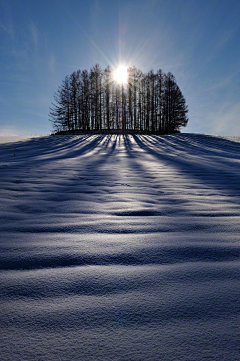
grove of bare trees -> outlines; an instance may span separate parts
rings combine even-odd
[[[62,83],[54,95],[54,101],[50,107],[49,118],[52,123],[54,132],[75,132],[79,131],[88,132],[116,132],[120,133],[133,132],[140,132],[160,134],[179,132],[181,127],[187,126],[188,121],[187,115],[188,111],[185,99],[174,77],[170,72],[166,74],[161,70],[155,72],[151,70],[146,74],[134,67],[127,69],[128,75],[128,81],[124,84],[120,84],[115,81],[113,75],[113,70],[108,66],[103,71],[97,63],[89,70],[78,70],[73,72],[70,76],[66,76]]]

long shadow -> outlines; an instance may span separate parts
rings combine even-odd
[[[33,256],[26,253],[19,259],[14,257],[2,248],[2,260],[0,264],[1,269],[30,269],[64,267],[87,265],[109,265],[113,264],[126,265],[157,264],[170,264],[174,263],[203,261],[210,262],[239,260],[239,249],[231,246],[216,247],[206,246],[190,246],[184,247],[178,246],[168,247],[164,246],[154,247],[150,245],[131,252],[118,252],[114,254],[96,255],[72,254],[64,253],[56,256],[52,255],[47,256],[37,255]],[[110,171],[102,173],[101,165],[107,162],[110,156],[115,153],[117,144],[120,140],[120,136],[110,136],[106,137],[98,136],[92,140],[87,137],[88,145],[83,141],[83,148],[70,151],[71,157],[79,156],[93,150],[99,151],[97,159],[89,157],[86,164],[91,168],[90,180],[92,178],[96,194],[99,190],[96,186],[95,179],[107,182],[113,182],[113,175]],[[171,165],[176,169],[188,173],[190,178],[200,179],[205,184],[209,184],[213,188],[222,186],[225,191],[234,192],[235,188],[230,190],[227,182],[217,180],[215,185],[215,175],[209,179],[205,174],[212,171],[206,164],[195,164],[179,157],[174,158],[163,150],[159,152],[147,144],[148,136],[141,137],[133,135],[133,139],[140,148],[160,161]],[[122,230],[121,223],[118,229],[113,227],[109,229],[104,225],[99,224],[89,225],[80,223],[83,218],[79,217],[79,224],[75,225],[57,224],[53,225],[44,223],[38,227],[18,227],[18,233],[42,233],[44,240],[50,234],[70,234],[74,233],[82,236],[86,234],[102,233],[109,237],[114,234],[124,234],[144,232],[143,225],[137,229],[126,228]],[[151,176],[138,160],[142,153],[135,149],[129,135],[124,135],[123,139],[131,173],[137,171],[144,177]],[[59,179],[64,200],[69,200],[68,192],[72,187],[76,191],[82,176],[87,175],[87,170],[75,168],[75,177]],[[117,216],[121,216],[131,223],[132,217],[149,217],[162,216],[158,212],[150,211],[144,214],[140,211],[135,213],[120,212]],[[177,221],[172,218],[167,226],[160,223],[153,229],[145,229],[146,237],[148,233],[172,232],[172,224]],[[179,225],[173,229],[179,232],[195,231],[195,225]],[[176,202],[177,196],[181,199],[181,194],[177,195],[177,190],[172,196],[172,204]],[[55,183],[50,191],[59,193]],[[58,160],[60,156],[46,161],[51,163]],[[181,214],[186,215],[188,211],[179,209]],[[157,142],[161,143],[162,138],[155,138]],[[51,210],[47,214],[51,219]],[[71,215],[67,218],[71,224]],[[12,231],[5,228],[5,232]],[[102,213],[103,220],[106,214]],[[203,228],[198,230],[203,231],[207,228]],[[79,144],[74,141],[74,146]],[[238,185],[234,185],[238,191]],[[157,217],[155,222],[160,221]],[[88,178],[85,183],[88,185]],[[208,229],[213,225],[209,224]],[[150,142],[154,138],[150,137]],[[34,217],[38,217],[37,212]],[[174,150],[174,141],[172,146]],[[187,146],[186,154],[189,148]],[[236,176],[238,181],[240,177]]]
[[[104,135],[85,135],[81,137],[75,136],[76,137],[70,136],[50,136],[38,138],[33,138],[29,140],[16,143],[4,144],[0,144],[0,162],[7,163],[8,168],[22,167],[27,166],[35,166],[38,164],[44,165],[56,161],[78,157],[90,152],[95,149],[102,142]]]
[[[198,154],[209,155],[209,151],[213,156],[221,156],[240,159],[240,140],[239,142],[219,137],[208,135],[194,134],[190,134],[185,133],[181,134],[172,134],[160,136],[152,136],[150,140],[150,137],[147,138],[150,143],[153,139],[155,144],[164,146],[164,148],[169,147],[169,150],[181,151],[186,152],[187,148],[189,154]]]
[[[209,148],[205,153],[212,158],[209,164],[204,157],[199,158],[191,157],[192,153],[196,151],[195,146],[186,144],[186,148],[182,157],[181,154],[173,156],[176,150],[175,147],[177,139],[177,136],[171,146],[172,154],[168,148],[168,152],[164,150],[164,145],[165,141],[163,137],[162,141],[163,143],[161,152],[157,151],[158,147],[148,146],[148,136],[141,136],[133,135],[134,139],[139,147],[156,158],[172,166],[176,169],[183,172],[193,178],[197,179],[215,189],[223,190],[233,195],[240,196],[240,170],[237,163],[229,161],[231,149],[235,149],[235,145],[233,142],[226,140],[220,142],[225,145],[226,152],[228,150],[227,161],[225,159],[225,155],[221,155],[221,159],[216,159],[219,154],[217,151],[218,146],[216,144],[212,153],[212,148]],[[225,163],[229,166],[228,169],[221,169],[221,167]],[[217,138],[212,137],[215,143],[219,142]],[[157,142],[161,142],[160,137]],[[202,141],[206,138],[201,137]],[[199,163],[201,159],[203,163]],[[218,167],[211,168],[216,165]],[[232,170],[228,170],[230,166]],[[240,148],[238,145],[237,148]]]
[[[145,243],[135,248],[134,244],[142,229],[135,230],[136,236],[131,245],[131,236],[124,237],[125,248],[118,247],[120,237],[132,231],[116,229],[111,231],[100,222],[93,227],[81,223],[84,218],[79,217],[79,224],[75,226],[60,223],[51,225],[51,211],[48,211],[47,216],[39,229],[40,236],[36,238],[37,228],[24,229],[19,228],[15,234],[16,242],[12,244],[11,232],[0,253],[0,269],[4,275],[0,298],[11,302],[17,300],[20,304],[14,304],[6,323],[3,323],[3,333],[7,323],[12,329],[31,330],[36,331],[36,319],[38,330],[55,330],[62,332],[65,326],[73,329],[103,325],[113,331],[117,320],[116,313],[120,310],[122,323],[130,329],[135,325],[143,326],[164,325],[171,321],[174,328],[177,320],[189,321],[196,327],[204,320],[212,321],[224,319],[231,323],[229,327],[237,330],[236,323],[231,322],[239,317],[239,292],[236,286],[239,278],[239,268],[229,267],[229,262],[239,261],[240,257],[238,242],[235,247],[229,242],[215,244],[216,240],[196,244],[193,229],[177,225],[173,234],[162,242],[165,232],[171,232],[172,224],[178,222],[178,218],[170,218],[168,226],[164,231],[157,213],[151,212],[143,213],[139,212],[121,213],[127,223],[130,217],[154,217],[154,221],[160,223],[154,243],[145,229]],[[87,137],[72,140],[71,144],[67,144],[69,137],[62,143],[58,138],[45,150],[46,142],[40,156],[35,149],[35,142],[26,143],[27,156],[18,161],[17,167],[26,167],[30,165],[47,164],[49,168],[57,161],[78,158],[91,152],[84,163],[92,169],[88,179],[102,179],[111,182],[114,178],[111,170],[102,172],[101,166],[111,160],[111,156],[116,154],[118,142],[124,141],[127,158],[128,169],[133,175],[146,177],[152,175],[141,163],[139,157],[150,154],[154,158],[188,174],[190,181],[195,178],[212,187],[222,187],[233,194],[238,190],[237,184],[233,190],[227,181],[216,179],[216,173],[210,179],[204,174],[212,171],[207,164],[194,164],[194,160],[184,159],[180,155],[172,157],[171,150],[187,155],[195,150],[199,155],[199,149],[193,145],[179,146],[177,137],[167,141],[160,137],[133,137],[138,146],[147,153],[140,152],[129,136],[120,137],[109,136],[105,138],[99,136],[95,138]],[[51,191],[59,195],[58,185],[67,201],[70,188],[76,190],[82,176],[88,176],[88,170],[74,165],[74,176],[65,169],[66,161],[62,170],[67,173],[67,178],[59,176],[59,181],[53,184]],[[71,295],[97,296],[96,304],[93,298],[89,298],[89,306],[84,313],[81,309],[79,298],[76,309],[62,306],[48,310],[49,303],[44,304],[43,298],[50,300],[50,306]],[[107,244],[105,252],[99,253],[95,250],[94,234],[105,232],[101,245],[105,246],[104,241],[112,238],[112,247]],[[98,296],[108,296],[115,293],[123,295],[123,304],[116,308],[115,299],[104,308]],[[22,313],[25,299],[27,308],[31,299],[40,299],[41,313]],[[70,277],[75,272],[69,267],[90,266],[107,266],[103,272],[109,272],[103,281],[98,267],[91,273],[91,267],[82,271],[82,267],[77,268],[77,277]],[[160,265],[158,269],[151,267],[153,273],[147,278],[143,271],[146,265]],[[192,235],[191,242],[180,243],[189,229]],[[58,244],[59,235],[64,233],[66,247]],[[63,281],[58,283],[59,279],[50,269],[60,268],[58,274]],[[175,191],[171,197],[173,202],[182,196]],[[43,274],[36,272],[21,272],[23,270],[37,270],[43,268]],[[87,251],[83,251],[82,243],[86,243],[90,240]],[[32,225],[37,219],[39,214],[32,215]],[[216,143],[214,149],[214,157],[219,155]],[[210,326],[203,330],[209,335],[212,331]],[[132,266],[143,266],[134,273]],[[235,349],[238,341],[236,336],[232,342]],[[225,142],[225,148],[231,149],[232,145]],[[73,214],[64,219],[70,223]],[[117,232],[121,236],[117,239],[113,237]],[[66,268],[66,281],[64,277],[64,272],[61,268]],[[180,264],[179,268],[166,266]],[[169,154],[164,149],[167,142]],[[52,238],[48,236],[50,232],[56,235]],[[120,273],[123,265],[126,273]],[[238,163],[233,167],[238,172]],[[24,178],[24,172],[18,175]],[[239,181],[239,172],[235,179]],[[64,154],[57,154],[60,149]],[[94,183],[96,193],[99,191]],[[94,235],[88,238],[89,232]],[[201,321],[193,324],[196,319]],[[188,266],[193,263],[189,271]],[[133,291],[139,292],[134,295]]]

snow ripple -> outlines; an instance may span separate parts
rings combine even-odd
[[[0,142],[0,277],[1,321],[0,340],[1,361],[32,360],[134,360],[222,360],[235,361],[240,359],[240,283],[240,138],[192,134],[182,134],[159,136],[137,135],[79,135],[14,138]]]

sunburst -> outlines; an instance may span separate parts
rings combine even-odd
[[[128,74],[127,67],[123,65],[121,65],[116,68],[113,75],[113,79],[119,84],[126,84],[128,79]]]

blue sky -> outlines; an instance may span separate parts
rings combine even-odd
[[[53,98],[53,94],[66,76],[78,69],[89,69],[97,62],[104,68],[107,64],[114,67],[120,62],[130,65],[134,65],[144,71],[161,69],[165,72],[172,71],[186,99],[189,109],[189,123],[184,132],[226,135],[240,135],[240,0],[232,0],[96,0],[0,0],[0,135],[47,134],[51,132],[52,128],[48,118],[49,107]]]

